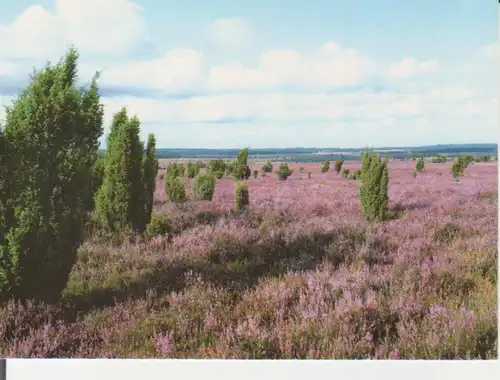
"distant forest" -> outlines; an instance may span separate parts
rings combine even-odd
[[[362,149],[358,148],[282,148],[249,149],[249,158],[254,159],[267,159],[275,161],[308,162],[321,162],[327,160],[333,160],[341,158],[348,160],[355,160],[359,159]],[[374,148],[374,151],[379,151],[383,156],[387,155],[392,158],[401,159],[409,159],[419,157],[433,157],[442,155],[449,157],[454,157],[467,154],[478,155],[489,155],[496,156],[498,152],[498,144],[449,144],[447,145],[440,145],[408,147],[380,147]],[[216,158],[225,159],[235,158],[240,150],[239,148],[231,149],[181,149],[170,148],[168,149],[157,149],[157,157],[161,159],[212,159]]]

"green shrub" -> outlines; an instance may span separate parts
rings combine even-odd
[[[265,173],[271,173],[273,168],[272,162],[268,161],[262,166],[262,172]]]
[[[347,168],[345,168],[342,170],[342,174],[344,178],[348,178],[349,176],[350,170]]]
[[[243,148],[238,154],[236,160],[236,162],[242,165],[247,165],[248,163],[248,148]]]
[[[369,152],[365,151],[362,156],[362,169],[361,183],[359,191],[359,196],[362,208],[362,211],[368,221],[379,220],[384,220],[388,213],[388,183],[389,179],[388,172],[388,159],[381,160],[380,155],[375,155]]]
[[[417,174],[417,169],[413,169],[412,172],[412,177],[415,178],[416,178]]]
[[[329,161],[325,161],[322,166],[321,168],[321,172],[324,173],[329,171],[330,163]]]
[[[186,174],[186,166],[183,164],[178,164],[178,171],[179,175],[177,176],[181,177],[184,177]]]
[[[233,179],[238,180],[245,180],[249,178],[251,173],[251,172],[250,168],[246,165],[235,163],[235,165],[233,165],[232,172]]]
[[[447,158],[444,156],[437,156],[432,159],[433,164],[434,163],[445,163],[447,162]]]
[[[483,156],[476,157],[475,160],[477,162],[489,162],[491,158],[490,155],[481,155]]]
[[[460,162],[456,161],[454,162],[453,162],[451,170],[452,172],[452,176],[457,182],[459,181],[459,177],[463,174],[463,169]]]
[[[416,170],[417,172],[421,172],[423,171],[425,166],[424,160],[421,156],[417,161],[416,166]]]
[[[193,192],[197,200],[206,200],[211,201],[213,197],[214,191],[215,189],[216,179],[214,175],[210,173],[205,174],[199,173],[196,178],[193,184]]]
[[[165,215],[162,213],[153,213],[151,217],[151,219],[147,226],[146,231],[148,236],[152,237],[155,236],[162,236],[166,234],[168,226],[165,219]]]
[[[243,180],[243,179],[247,180],[251,174],[251,170],[247,164],[248,158],[248,148],[244,148],[238,153],[237,157],[236,162],[233,163],[232,170],[232,175],[235,180]]]
[[[172,163],[167,166],[166,175],[168,177],[173,177],[171,178],[179,177],[183,177],[185,173],[185,169],[184,165],[176,163]]]
[[[344,160],[336,160],[335,165],[335,170],[338,175],[341,172],[343,163],[344,163]]]
[[[209,172],[215,175],[217,179],[221,179],[223,176],[227,168],[227,164],[221,159],[217,159],[215,160],[211,160],[209,163],[208,168]]]
[[[353,172],[352,172],[349,177],[349,178],[353,180],[357,180],[361,179],[361,170],[357,170]]]
[[[228,176],[232,176],[233,171],[235,164],[234,162],[231,162],[227,164],[226,169],[226,175]]]
[[[240,182],[236,184],[235,193],[235,205],[237,210],[242,210],[248,207],[249,203],[249,197],[248,184],[243,182]]]
[[[465,168],[467,168],[469,164],[473,163],[474,162],[474,158],[473,156],[469,154],[464,157],[464,162]]]
[[[165,176],[165,193],[169,201],[177,203],[181,203],[187,200],[185,189],[185,184],[183,179],[179,177],[175,177]]]
[[[190,178],[195,178],[197,174],[198,174],[200,169],[199,168],[196,164],[188,163],[187,166],[187,177]]]
[[[461,170],[461,165],[459,162],[455,161],[455,163],[454,161],[451,168],[452,176],[457,182],[458,182],[460,175]]]
[[[287,163],[281,163],[279,168],[276,172],[279,180],[287,180],[287,178],[291,175],[293,171],[289,168]]]
[[[256,179],[258,176],[258,170],[253,170],[253,177]]]
[[[456,160],[453,162],[452,167],[451,169],[453,178],[458,182],[459,178],[460,177],[464,175],[464,171],[467,166],[469,165],[469,161],[464,158],[465,157],[458,156]]]

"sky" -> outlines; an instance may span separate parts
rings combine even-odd
[[[100,71],[101,100],[105,108],[105,136],[113,115],[123,106],[141,119],[141,136],[144,140],[148,133],[155,133],[158,148],[249,148],[403,146],[457,143],[495,143],[499,141],[498,62],[498,2],[491,0],[254,0],[250,1],[208,0],[18,0],[0,2],[0,105],[10,105],[27,82],[34,68],[42,68],[47,61],[56,63],[72,44],[80,53],[80,79],[82,84],[88,83],[95,71]],[[0,107],[0,125],[6,115]]]

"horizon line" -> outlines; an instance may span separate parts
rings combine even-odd
[[[328,150],[336,149],[337,150],[347,149],[351,150],[356,149],[362,150],[367,148],[380,149],[415,148],[442,147],[457,146],[475,146],[494,145],[498,148],[499,143],[488,142],[483,143],[443,143],[439,144],[417,145],[382,146],[349,147],[331,147],[299,146],[295,146],[282,148],[274,147],[247,147],[250,150],[280,150],[303,149]],[[223,148],[208,148],[186,147],[177,148],[171,147],[157,147],[156,150],[240,150],[246,147]]]

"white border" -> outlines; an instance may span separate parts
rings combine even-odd
[[[145,380],[162,378],[167,379],[239,380],[276,379],[327,379],[414,380],[443,380],[447,379],[460,380],[500,378],[500,361],[496,361],[345,361],[321,360],[316,361],[302,360],[249,361],[233,360],[113,360],[97,359],[93,360],[75,359],[12,359],[7,362],[7,380],[37,380],[41,379],[60,380],[113,380],[136,379]]]

